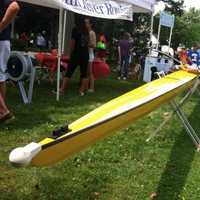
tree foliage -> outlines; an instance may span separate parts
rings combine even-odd
[[[182,16],[176,18],[176,24],[174,32],[174,38],[173,36],[174,45],[177,46],[179,42],[180,43],[184,44],[188,47],[190,47],[196,43],[200,43],[200,10],[191,9],[189,12],[185,12]]]
[[[167,7],[166,10],[177,16],[181,16],[184,12],[184,6],[183,8],[184,2],[184,0],[163,0],[163,2],[165,2]]]

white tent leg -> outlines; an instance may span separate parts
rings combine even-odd
[[[160,37],[161,29],[161,25],[159,21],[158,35],[157,40],[158,38],[158,42],[156,50],[160,49],[159,48],[160,42]]]
[[[151,19],[151,25],[150,36],[150,40],[149,47],[151,48],[152,46],[151,41],[152,43],[153,32],[154,20],[154,16],[152,12]],[[149,51],[149,53],[151,53],[151,49]]]
[[[63,30],[62,43],[62,52],[64,52],[65,45],[66,31],[66,26],[67,14],[67,10],[64,10],[64,17],[63,26]]]
[[[60,8],[59,17],[59,26],[58,41],[58,56],[57,71],[57,91],[56,100],[59,101],[60,95],[60,66],[61,62],[62,46],[62,34],[63,28],[62,30],[63,20],[63,8]]]
[[[170,34],[168,46],[168,55],[170,53],[170,49],[172,40],[173,28],[171,26],[170,33]]]

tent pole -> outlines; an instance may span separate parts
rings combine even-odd
[[[172,39],[173,29],[173,27],[171,27],[170,32],[170,34],[168,46],[168,54],[170,51],[171,43]]]
[[[151,24],[150,37],[150,44],[149,42],[150,46],[149,47],[151,48],[152,44],[151,45],[153,34],[154,20],[154,15],[152,11],[151,20]],[[151,50],[150,48],[149,52],[150,54]]]
[[[160,39],[161,27],[161,23],[159,22],[158,35],[157,39],[158,39],[157,49],[156,47],[157,51],[159,49]]]
[[[62,46],[62,34],[63,28],[62,30],[63,20],[63,8],[60,8],[59,13],[59,26],[58,41],[58,56],[57,71],[57,91],[56,100],[59,101],[60,95],[60,66],[61,62]]]
[[[63,26],[63,30],[62,43],[62,54],[64,52],[65,46],[66,30],[66,24],[67,14],[67,10],[64,10],[64,19],[63,24],[64,22]]]

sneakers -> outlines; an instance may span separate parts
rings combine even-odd
[[[83,92],[79,92],[79,96],[82,97],[86,94]]]
[[[127,77],[118,77],[118,80],[127,80]]]
[[[127,78],[125,77],[123,77],[123,80],[127,80]]]

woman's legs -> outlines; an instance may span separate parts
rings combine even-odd
[[[60,90],[61,93],[64,93],[68,86],[71,78],[77,66],[77,61],[73,60],[71,60],[67,70],[64,78],[63,79]]]
[[[83,96],[85,91],[88,89],[88,81],[89,83],[88,74],[88,67],[89,63],[88,65],[88,60],[84,59],[81,59],[82,63],[81,61],[80,65],[81,81],[80,89],[79,90],[80,95]]]
[[[89,62],[89,87],[88,88],[90,92],[94,92],[95,88],[94,87],[94,81],[95,81],[92,68],[93,67],[93,63],[91,62]]]
[[[87,88],[88,84],[88,78],[82,78],[81,80],[81,84],[79,89],[79,93],[82,97],[83,96]]]
[[[70,80],[70,78],[66,77],[64,77],[61,85],[60,92],[60,93],[64,93],[65,91],[68,87]]]
[[[88,88],[90,92],[94,92],[94,81],[93,68],[92,70],[93,66],[93,62],[95,57],[94,54],[94,49],[90,48],[89,51],[89,62],[88,67],[89,77]]]

